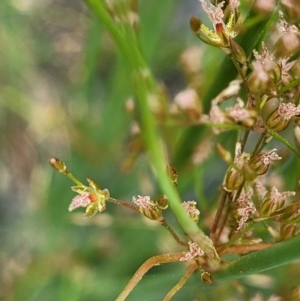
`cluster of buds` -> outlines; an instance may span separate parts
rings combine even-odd
[[[276,149],[261,153],[252,157],[249,153],[241,152],[241,147],[238,142],[236,148],[236,153],[235,157],[226,174],[224,181],[223,186],[226,191],[233,192],[239,188],[243,185],[245,181],[252,182],[259,176],[266,174],[272,161],[277,161],[283,159],[276,153]],[[219,154],[223,155],[227,162],[232,159],[228,155],[228,150],[227,153],[223,147],[221,147],[222,152],[219,151]]]

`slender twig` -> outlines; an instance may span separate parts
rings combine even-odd
[[[139,268],[130,280],[119,296],[117,297],[116,301],[124,301],[130,293],[138,283],[149,270],[154,266],[163,264],[167,263],[178,262],[181,258],[185,256],[186,252],[179,252],[177,253],[165,254],[154,256],[145,261]]]
[[[227,247],[229,246],[223,245],[217,246],[217,250],[219,254],[229,254],[227,253],[236,254],[247,254],[247,253],[260,250],[265,249],[274,245],[274,243],[257,243],[259,244],[247,245],[239,245],[233,246]]]
[[[181,240],[177,235],[173,229],[167,224],[165,220],[161,221],[163,222],[160,222],[162,226],[166,228],[177,242],[179,244],[183,246],[188,246],[188,243]]]
[[[253,152],[252,150],[251,158],[252,158],[257,154],[258,154],[261,148],[261,144],[262,145],[264,146],[265,134],[261,134],[261,135],[255,146]]]
[[[170,301],[173,296],[180,290],[189,278],[194,272],[196,269],[197,271],[198,266],[195,262],[188,267],[188,268],[185,273],[172,289],[170,290],[163,300],[164,301]]]
[[[136,206],[132,204],[119,200],[118,200],[114,198],[111,198],[106,201],[119,205],[120,205],[124,207],[128,208],[136,212],[139,212],[140,213],[138,206]]]
[[[211,230],[211,237],[213,241],[215,241],[216,237],[215,238],[216,232],[221,215],[227,198],[228,192],[223,189],[222,190],[221,198],[219,204],[214,220]]]
[[[281,142],[285,145],[291,150],[298,156],[299,159],[300,157],[300,153],[298,149],[283,137],[279,134],[270,129],[268,129],[268,134]]]

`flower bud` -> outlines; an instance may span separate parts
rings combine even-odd
[[[282,0],[281,3],[281,9],[283,10],[285,17],[290,23],[295,24],[300,23],[300,9],[298,0]]]
[[[224,187],[225,190],[230,192],[233,191],[237,190],[242,184],[244,181],[244,176],[241,174],[242,173],[234,168],[230,168],[230,169],[227,173],[225,178]]]
[[[269,164],[264,164],[264,162],[262,160],[262,154],[254,156],[251,160],[250,158],[249,164],[252,170],[255,171],[256,175],[261,175],[265,174],[268,170],[269,166]]]
[[[159,208],[159,209],[164,210],[168,208],[168,197],[167,199],[166,195],[163,194],[163,195],[158,196],[156,199],[156,203]]]
[[[280,231],[280,238],[281,240],[285,240],[291,237],[295,234],[295,229],[296,225],[294,224],[282,224]]]
[[[202,23],[200,19],[194,16],[191,16],[189,23],[190,21],[190,27],[194,34],[197,35],[199,33],[201,26]]]
[[[231,38],[229,38],[230,47],[233,55],[234,55],[235,59],[240,63],[244,65],[247,63],[247,57],[244,50],[243,49],[238,43]]]
[[[289,123],[289,120],[283,118],[279,113],[277,108],[268,116],[266,122],[266,126],[276,132],[279,132],[285,130]]]
[[[206,271],[202,271],[201,275],[201,279],[204,284],[212,284],[213,280],[213,278],[211,274]]]
[[[178,184],[178,174],[175,168],[170,165],[168,165],[167,168],[167,172],[174,186],[177,186]]]
[[[269,216],[271,215],[282,208],[283,207],[285,203],[285,199],[283,198],[275,200],[274,201],[271,197],[271,191],[269,191],[264,197],[260,206],[260,212],[261,216]]]
[[[155,220],[162,221],[163,219],[162,212],[160,208],[156,205],[154,205],[148,208],[143,207],[139,207],[139,209],[140,213],[151,220]]]
[[[217,151],[222,160],[226,162],[226,163],[231,164],[233,160],[232,159],[231,153],[223,146],[219,143],[217,143],[216,146]]]
[[[280,83],[278,82],[282,81],[282,74],[280,66],[278,64],[274,64],[272,67],[272,68],[268,73],[275,84]]]
[[[64,174],[68,174],[69,172],[69,171],[66,166],[64,162],[59,159],[55,158],[51,158],[49,161],[49,162],[53,168],[60,172]]]
[[[244,176],[246,181],[250,182],[254,181],[257,177],[258,176],[256,172],[249,163],[250,162],[245,162],[242,168],[243,174]]]

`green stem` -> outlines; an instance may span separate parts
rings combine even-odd
[[[85,1],[103,24],[105,25],[117,43],[129,63],[131,73],[133,76],[134,87],[136,93],[143,138],[156,174],[160,187],[168,197],[171,208],[179,223],[183,228],[187,235],[202,248],[209,258],[220,260],[211,241],[197,226],[189,217],[182,207],[180,199],[166,172],[167,161],[166,161],[162,143],[156,127],[154,117],[149,107],[148,101],[151,96],[157,96],[157,87],[145,61],[142,56],[138,45],[133,40],[131,31],[129,36],[126,31],[121,34],[116,24],[105,9],[105,5],[102,1],[94,0],[85,0]]]
[[[300,153],[297,148],[293,145],[287,140],[276,132],[272,131],[274,130],[268,129],[268,134],[270,135],[281,142],[291,150],[298,156],[299,159],[300,157]]]

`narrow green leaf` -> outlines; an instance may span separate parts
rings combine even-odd
[[[249,275],[263,272],[269,270],[273,269],[300,259],[300,234],[290,240],[278,243],[272,247],[246,255],[235,261],[226,268],[217,272],[213,276],[216,281],[222,281],[240,278]]]

